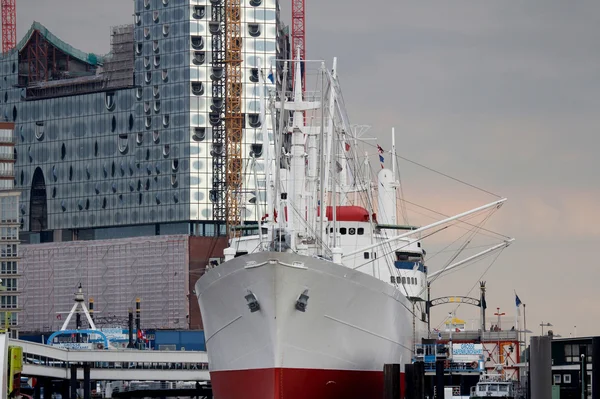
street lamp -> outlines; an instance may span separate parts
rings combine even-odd
[[[549,323],[543,323],[543,321],[540,325],[542,328],[542,334],[541,334],[543,337],[544,333],[544,327],[550,327],[554,326],[552,324],[548,322]]]

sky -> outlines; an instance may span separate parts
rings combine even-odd
[[[527,328],[538,335],[541,331],[540,323],[552,323],[555,334],[600,335],[600,311],[595,295],[600,279],[600,267],[594,247],[600,244],[600,159],[596,154],[600,146],[600,1],[531,0],[524,2],[455,0],[423,2],[396,0],[306,0],[307,58],[328,60],[338,56],[338,70],[351,123],[371,126],[368,136],[378,138],[378,144],[389,150],[391,128],[395,126],[397,151],[402,156],[507,198],[507,202],[484,226],[516,239],[515,243],[501,253],[488,271],[492,257],[434,282],[432,296],[466,295],[480,277],[487,282],[488,315],[498,307],[507,314],[502,323],[506,329],[515,324],[515,290],[526,307]],[[110,45],[109,26],[132,23],[133,2],[125,0],[58,0],[46,1],[18,1],[18,38],[22,37],[34,20],[41,22],[57,36],[86,52],[107,53]],[[423,223],[427,220],[415,203],[450,215],[493,201],[496,197],[455,182],[401,160],[399,164],[410,223]],[[469,321],[478,317],[478,309],[461,306],[456,315]],[[442,321],[452,306],[434,308],[434,323]],[[431,254],[442,248],[449,237],[431,241]],[[443,267],[442,254],[429,262],[431,271]],[[287,1],[282,3],[282,14],[287,24],[290,20],[290,7]]]

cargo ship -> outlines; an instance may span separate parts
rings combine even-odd
[[[274,146],[265,146],[266,172],[266,206],[261,223],[235,226],[223,262],[208,269],[195,286],[204,325],[213,391],[217,399],[356,399],[381,398],[383,393],[383,365],[389,363],[410,364],[415,343],[427,335],[427,268],[421,239],[424,232],[471,214],[500,206],[504,199],[423,227],[401,226],[396,221],[396,182],[394,170],[381,168],[375,184],[355,173],[352,184],[341,184],[356,158],[348,154],[348,136],[352,130],[341,99],[341,91],[335,70],[319,69],[329,91],[308,102],[301,91],[301,60],[286,61],[283,80],[287,80],[287,64],[294,64],[294,93],[271,93],[271,114],[284,110],[290,114],[289,123],[274,135]],[[309,111],[322,115],[320,126],[304,126]],[[371,193],[377,186],[378,208],[374,213]],[[267,100],[261,97],[261,121],[265,120]],[[353,195],[364,199],[360,205],[347,200]],[[260,83],[264,82],[265,71],[260,70]],[[401,385],[405,369],[401,365]]]

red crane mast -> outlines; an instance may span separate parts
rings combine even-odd
[[[306,51],[305,50],[305,0],[292,0],[292,59],[296,59],[296,53],[300,48],[300,55],[302,60],[305,60]],[[305,80],[303,75],[302,78],[302,90],[305,91]],[[304,76],[304,68],[302,68],[302,73]]]
[[[16,0],[1,0],[2,26],[2,52],[5,53],[13,49],[16,45]]]

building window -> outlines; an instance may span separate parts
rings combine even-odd
[[[3,240],[14,240],[18,239],[18,228],[16,227],[1,227],[0,230],[0,239]]]
[[[553,376],[553,380],[555,385],[557,384],[561,384],[561,375],[559,374],[554,374]]]
[[[18,255],[17,244],[7,244],[3,245],[0,245],[0,257],[7,258],[14,257],[18,257]]]
[[[570,384],[571,382],[571,375],[569,374],[565,374],[563,377],[563,382],[566,384]],[[560,375],[558,376],[559,378],[560,380]]]
[[[251,37],[257,37],[261,35],[260,25],[255,23],[250,23],[252,24],[248,24],[248,32]]]
[[[13,292],[18,290],[17,285],[17,279],[15,278],[3,278],[1,283],[0,286],[4,288],[5,291],[9,292]]]
[[[7,196],[0,198],[0,222],[5,223],[18,223],[18,197],[14,196],[14,197]]]
[[[17,296],[1,296],[0,299],[0,307],[4,309],[16,309],[17,307]]]
[[[260,6],[262,4],[262,0],[250,0],[250,5],[256,7]]]
[[[0,274],[5,275],[17,274],[17,262],[15,261],[2,261],[0,264]]]
[[[198,6],[194,6],[193,17],[193,18],[197,19],[201,19],[204,18],[206,13],[205,6],[197,5]]]

